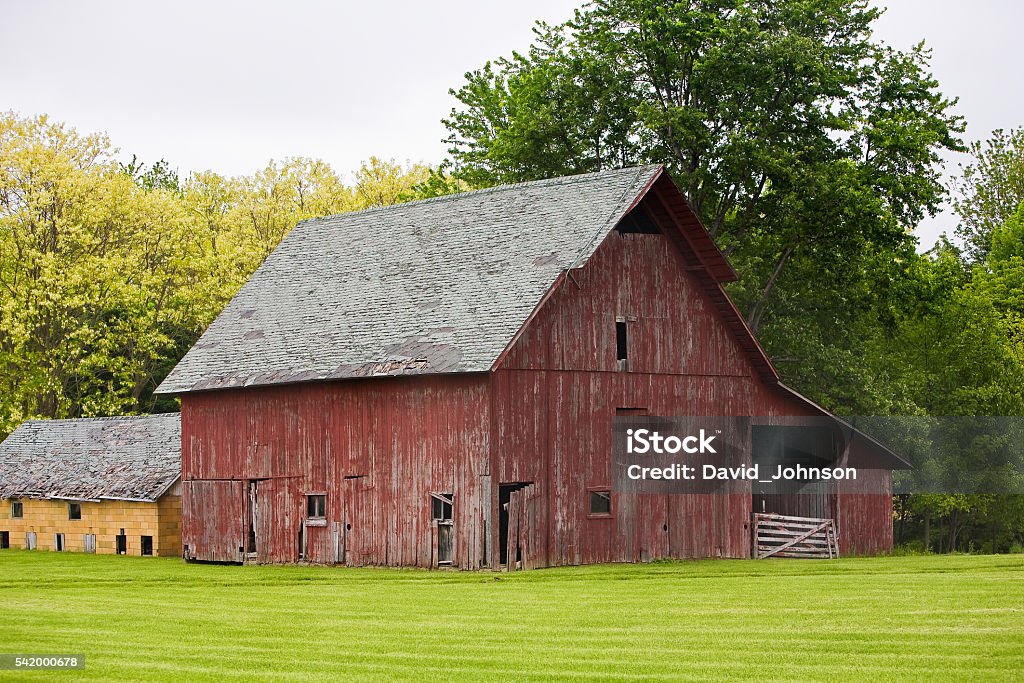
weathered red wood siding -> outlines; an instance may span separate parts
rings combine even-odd
[[[247,482],[258,479],[257,526],[257,561],[290,562],[299,560],[299,528],[303,528],[309,561],[329,563],[340,559],[352,564],[433,566],[436,542],[430,516],[430,492],[454,492],[454,565],[474,569],[485,562],[484,514],[490,502],[489,461],[489,406],[486,378],[483,374],[402,379],[382,378],[186,394],[182,402],[184,509],[196,511],[183,530],[183,541],[199,560],[240,561],[237,550],[248,509]],[[306,523],[306,494],[326,493],[327,513],[322,527]],[[189,492],[216,490],[221,499],[199,498]]]
[[[705,415],[800,416],[820,414],[809,405],[766,383],[707,294],[717,286],[679,254],[678,242],[664,235],[611,233],[584,267],[563,278],[492,374],[492,414],[498,483],[533,482],[540,502],[538,533],[545,537],[534,543],[538,566],[615,561],[640,561],[664,557],[750,557],[751,492],[729,495],[614,495],[611,518],[588,516],[589,488],[611,485],[612,422],[617,408],[646,409],[650,415]],[[846,541],[848,548],[884,550],[891,546],[891,535],[878,520],[879,507],[859,499],[848,506],[839,520],[851,535],[870,534],[870,540]],[[616,358],[615,320],[625,318],[628,331],[628,370],[620,370]]]
[[[256,562],[298,561],[300,528],[309,561],[370,565],[436,566],[437,526],[431,521],[429,492],[454,493],[454,567],[496,566],[499,554],[499,483],[534,483],[511,498],[513,542],[525,550],[524,567],[681,557],[750,557],[751,490],[731,495],[614,495],[610,518],[588,515],[590,489],[611,487],[612,423],[618,409],[645,409],[650,415],[766,416],[817,415],[817,410],[766,380],[766,368],[737,337],[737,319],[721,311],[722,292],[680,247],[680,237],[612,232],[584,267],[563,276],[491,374],[365,379],[197,393],[182,397],[184,506],[183,541],[197,560],[240,561],[250,514],[249,481],[257,481]],[[843,553],[871,553],[891,549],[891,499],[869,492],[887,484],[889,474],[880,471],[875,489],[844,489],[835,505]],[[311,526],[306,518],[306,494],[325,493],[328,511],[322,525]],[[628,369],[620,369],[616,357],[615,319],[626,319],[629,351]],[[657,202],[651,212],[665,219],[664,206]]]
[[[564,278],[493,374],[492,410],[498,454],[496,468],[500,482],[535,482],[542,501],[540,528],[547,538],[536,545],[544,555],[538,563],[555,565],[613,561],[638,561],[666,557],[749,557],[750,495],[614,495],[611,518],[589,517],[589,488],[611,485],[612,422],[618,408],[646,409],[650,415],[750,415],[753,378],[752,365],[704,291],[707,276],[688,269],[674,242],[664,235],[612,233],[583,268]],[[628,332],[628,372],[617,369],[615,325],[617,318],[625,318]]]
[[[837,524],[840,553],[844,555],[872,555],[891,551],[893,543],[893,517],[892,476],[890,470],[858,469],[858,479],[840,482],[839,487]]]

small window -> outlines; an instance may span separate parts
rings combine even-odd
[[[55,551],[61,552],[65,550],[65,538],[63,533],[56,533],[55,536],[55,545],[54,547]]]
[[[451,521],[453,518],[453,493],[431,493],[431,519],[437,521]]]
[[[326,515],[326,494],[314,494],[312,495],[307,495],[307,517],[312,518],[324,518]]]
[[[116,536],[116,553],[123,555],[127,553],[127,538],[124,533],[124,529],[121,529],[121,533]]]
[[[11,501],[11,512],[12,518],[17,519],[23,518],[23,502],[19,500]]]
[[[616,357],[618,361],[626,361],[628,357],[627,330],[627,324],[624,320],[616,321]]]
[[[589,496],[589,514],[592,516],[611,516],[611,492],[608,490],[592,490]]]
[[[151,536],[145,535],[141,537],[141,556],[153,556],[153,537]]]
[[[81,504],[73,502],[68,504],[69,520],[81,520],[82,516],[81,509]]]

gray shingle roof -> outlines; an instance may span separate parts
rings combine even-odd
[[[18,427],[0,446],[0,498],[65,498],[88,499],[117,498],[141,500],[156,500],[179,478],[181,471],[180,414],[172,413],[146,416],[27,421]]]
[[[659,166],[646,166],[512,185],[307,221],[299,224],[278,246],[159,387],[158,393],[181,393],[198,390],[368,376],[488,371],[562,271],[584,265],[602,240],[661,171]]]

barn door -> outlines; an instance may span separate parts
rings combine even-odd
[[[507,533],[504,551],[506,571],[518,569],[530,569],[537,566],[538,544],[540,540],[537,525],[537,509],[538,499],[534,485],[530,484],[518,485],[513,489],[508,491],[508,502],[502,512],[507,514]]]
[[[668,509],[669,507],[668,498],[670,494],[636,494],[639,521],[638,525],[635,561],[647,562],[670,556],[670,542]]]
[[[365,559],[368,528],[364,525],[367,518],[362,508],[365,477],[346,477],[343,481],[343,517],[340,530],[342,547],[339,553],[341,559],[347,566],[363,566]]]
[[[237,480],[193,480],[183,482],[182,499],[182,544],[188,559],[219,562],[240,562],[244,556],[245,526],[247,507],[247,494],[245,482]]]
[[[259,494],[258,496],[259,481],[254,480],[248,482],[248,506],[246,544],[246,553],[249,558],[255,559],[258,546],[257,533],[259,514]]]
[[[303,502],[298,492],[299,483],[292,478],[276,478],[250,482],[250,510],[249,523],[252,530],[248,539],[254,544],[256,563],[296,562],[299,558],[298,534],[302,529]]]
[[[433,565],[439,567],[451,565],[453,561],[454,549],[454,493],[430,493],[432,530],[434,530],[433,551],[434,558]]]
[[[83,551],[86,553],[96,553],[96,534],[84,534],[83,537]]]

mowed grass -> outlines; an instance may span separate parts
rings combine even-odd
[[[312,567],[247,567],[186,564],[179,560],[0,550],[0,653],[86,654],[86,669],[72,672],[0,672],[0,679],[41,680],[650,680],[1024,680],[1024,556],[972,556],[841,559],[837,561],[703,561],[562,568],[510,574]]]

